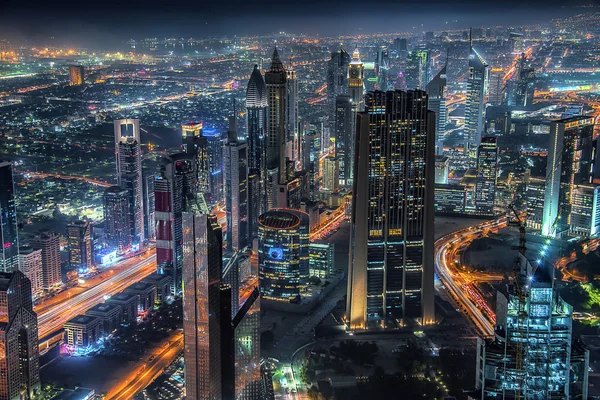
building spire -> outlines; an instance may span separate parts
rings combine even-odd
[[[279,70],[284,69],[283,62],[282,64],[276,45],[272,56],[271,68],[269,69],[274,70]]]

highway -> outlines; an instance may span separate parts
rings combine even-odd
[[[180,353],[183,352],[183,332],[179,331],[174,337],[169,339],[164,345],[150,354],[145,362],[122,379],[120,383],[114,386],[105,397],[106,400],[124,400],[132,398],[138,393],[144,389],[163,373],[164,369],[171,364]]]
[[[48,308],[43,306],[44,311],[41,311],[38,315],[38,319],[39,331],[38,336],[40,339],[62,328],[65,322],[79,314],[82,314],[92,307],[104,301],[104,296],[109,296],[117,293],[123,290],[132,284],[155,272],[156,268],[155,254],[154,251],[150,251],[135,262],[130,266],[112,274],[101,282],[85,291],[69,297],[61,302],[54,305]]]
[[[471,283],[472,279],[465,278],[455,267],[456,254],[463,245],[482,235],[486,231],[506,226],[506,217],[484,222],[472,227],[467,227],[446,235],[437,240],[435,244],[435,259],[436,273],[453,298],[469,316],[482,337],[489,337],[494,335],[494,316],[492,311],[478,292]]]

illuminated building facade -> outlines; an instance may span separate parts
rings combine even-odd
[[[323,175],[322,190],[332,192],[337,191],[339,187],[339,167],[338,158],[331,156],[327,156],[323,161],[323,170],[322,177]]]
[[[444,95],[447,80],[446,77],[446,64],[426,86],[426,90],[428,97],[428,108],[436,114],[436,154],[441,155],[443,154],[443,141],[445,133],[445,129],[447,121],[446,117],[447,113],[446,106],[446,101]]]
[[[300,141],[298,129],[298,82],[295,69],[290,68],[285,71],[287,75],[285,84],[286,88],[286,98],[285,102],[286,112],[285,120],[286,124],[286,157],[294,161],[299,161],[299,149]]]
[[[327,101],[329,110],[329,119],[334,123],[329,125],[332,132],[336,129],[337,119],[337,99],[339,95],[348,95],[348,73],[351,57],[346,50],[340,47],[340,49],[331,53],[331,57],[327,65]]]
[[[118,186],[111,186],[104,191],[104,225],[105,241],[107,246],[111,251],[114,250],[119,254],[125,254],[131,250],[131,245],[129,204],[129,192]]]
[[[347,143],[353,143],[353,138],[356,134],[353,130],[355,126],[355,113],[353,109],[352,97],[348,95],[342,94],[335,97],[335,154],[339,162],[339,184],[346,187],[346,181],[350,180],[351,173],[350,169],[353,164],[353,153],[347,147]]]
[[[1,234],[0,238],[2,247],[0,249],[0,271],[5,272],[11,272],[18,269],[18,252],[19,246],[18,231],[13,174],[13,169],[11,161],[0,161],[0,226]]]
[[[544,210],[542,228],[542,234],[546,236],[559,237],[571,234],[574,230],[572,224],[574,220],[572,219],[574,190],[577,185],[589,185],[593,183],[595,150],[593,137],[594,123],[594,117],[579,116],[552,122],[550,136],[550,144],[548,152],[546,190],[544,200]]]
[[[448,184],[449,166],[449,157],[443,156],[436,156],[435,165],[435,184]]]
[[[309,274],[309,220],[308,215],[302,212],[284,209],[275,209],[259,216],[259,241],[258,252],[260,289],[264,299],[289,302],[299,300],[300,292],[300,280]]]
[[[420,324],[434,322],[433,262],[435,123],[434,113],[427,111],[427,96],[424,91],[406,91],[371,92],[366,97],[366,112],[359,114],[358,122],[356,158],[357,162],[353,195],[346,317],[350,330],[396,327],[405,319],[417,320]]]
[[[19,250],[19,269],[29,280],[31,284],[32,295],[35,299],[43,294],[43,285],[42,262],[42,249],[35,249],[29,246],[22,246]]]
[[[443,214],[460,214],[464,213],[467,199],[467,190],[465,186],[458,184],[450,184],[436,183],[435,188],[435,212]]]
[[[335,248],[334,244],[322,243],[309,243],[309,277],[317,277],[321,279],[326,279],[333,273],[334,267],[334,260]]]
[[[243,249],[249,244],[248,209],[248,149],[246,143],[238,141],[237,136],[237,130],[235,126],[235,117],[230,118],[229,138],[224,150],[224,162],[226,201],[226,213],[227,229],[226,236],[228,249],[234,251]]]
[[[246,92],[247,126],[248,164],[248,213],[249,233],[251,239],[257,237],[258,233],[258,216],[267,210],[266,191],[266,178],[267,174],[266,163],[267,108],[268,106],[266,86],[258,65],[255,65],[249,81]]]
[[[234,332],[234,357],[235,365],[234,369],[235,383],[235,400],[252,400],[261,398],[260,387],[260,293],[257,286],[244,284],[240,293],[240,306],[232,320],[232,324]]]
[[[269,208],[274,206],[276,201],[274,192],[277,184],[286,180],[286,150],[287,126],[286,116],[288,115],[286,103],[287,97],[287,72],[280,59],[276,47],[273,53],[271,65],[270,69],[265,72],[265,80],[268,104],[267,115],[267,127],[268,131],[267,135],[266,164],[269,171],[278,171],[276,181],[270,183],[267,188],[267,192],[271,201]]]
[[[360,57],[360,53],[356,47],[352,56],[349,68],[349,77],[348,81],[349,89],[349,94],[351,98],[351,106],[352,114],[350,117],[351,125],[349,131],[346,131],[345,150],[350,157],[346,156],[344,162],[345,185],[352,188],[354,172],[354,163],[356,128],[356,114],[363,111],[365,106],[364,97],[364,89],[365,69]]]
[[[571,203],[570,230],[572,236],[590,237],[595,236],[600,232],[600,197],[600,186],[590,184],[586,185],[574,185],[572,193]]]
[[[489,103],[493,106],[498,106],[504,103],[504,78],[505,72],[502,67],[494,67],[490,69],[489,95],[488,98]]]
[[[577,367],[581,363],[588,365],[589,357],[588,352],[572,345],[572,330],[573,308],[562,299],[554,285],[554,267],[543,262],[535,270],[524,257],[520,256],[519,260],[520,270],[517,278],[522,288],[527,287],[528,294],[522,301],[526,302],[520,308],[516,285],[512,283],[507,298],[501,291],[497,291],[495,340],[478,339],[476,386],[481,392],[481,398],[559,399],[568,398],[587,398],[587,389],[588,369]],[[571,387],[580,387],[581,393],[571,392]],[[577,375],[570,371],[582,371]]]
[[[71,268],[75,268],[80,271],[85,272],[89,271],[93,265],[92,242],[92,228],[90,222],[78,220],[71,223],[67,226],[67,239],[69,255],[69,261]]]
[[[38,324],[37,316],[33,309],[31,284],[28,278],[21,271],[15,271],[11,273],[0,272],[0,369],[3,373],[0,382],[0,400],[30,400],[40,396],[41,390],[39,373]]]
[[[42,250],[42,272],[43,286],[44,290],[48,290],[59,287],[62,283],[60,247],[60,237],[57,232],[45,229],[34,233],[30,241],[33,248]]]
[[[84,84],[84,79],[85,75],[84,72],[84,68],[83,66],[75,65],[70,65],[69,68],[69,82],[70,86],[79,86]]]
[[[184,212],[182,217],[183,223],[183,306],[184,310],[183,319],[185,376],[186,397],[190,399],[222,399],[221,336],[221,328],[222,318],[229,319],[230,315],[222,315],[221,302],[222,254],[222,240],[219,233],[213,228],[210,216]]]
[[[467,88],[465,114],[465,151],[469,153],[474,153],[479,145],[480,139],[484,129],[485,98],[488,80],[488,65],[470,44],[469,67],[469,76],[467,84]],[[476,154],[472,154],[473,158]]]
[[[494,215],[494,210],[498,170],[498,146],[496,137],[483,137],[478,147],[477,156],[477,178],[475,190],[475,205],[477,213],[483,215]]]
[[[515,100],[515,106],[521,106],[526,107],[532,105],[534,101],[536,74],[535,69],[531,68],[522,68],[520,71],[519,78],[516,85]]]
[[[155,239],[156,235],[155,218],[154,181],[156,177],[152,174],[147,174],[144,179],[144,201],[145,235],[146,239]]]
[[[139,246],[143,246],[144,240],[143,195],[141,155],[140,142],[139,120],[135,119],[122,119],[114,121],[117,185],[128,191],[129,195],[129,214],[130,232],[132,245]]]

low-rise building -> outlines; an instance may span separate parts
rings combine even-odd
[[[154,289],[154,302],[158,303],[166,301],[166,299],[170,294],[171,277],[172,276],[154,273],[141,280],[142,283],[149,284],[153,285]]]
[[[88,315],[78,315],[65,323],[64,327],[65,333],[65,341],[67,345],[76,348],[83,348],[94,345],[101,339],[103,332],[103,322],[101,318]]]
[[[117,304],[105,303],[101,303],[93,307],[86,312],[86,315],[101,318],[103,322],[103,331],[108,334],[117,328],[121,324],[122,318],[122,310],[121,306]]]
[[[127,324],[131,323],[135,323],[137,317],[137,313],[139,300],[137,295],[130,293],[121,292],[112,296],[108,299],[106,301],[107,304],[115,304],[121,306],[122,314],[122,323]]]
[[[155,294],[154,285],[151,283],[146,283],[141,281],[128,287],[128,288],[123,292],[133,294],[138,296],[138,311],[143,312],[147,311],[153,308],[155,303]]]

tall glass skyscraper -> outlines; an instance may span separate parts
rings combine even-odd
[[[2,327],[2,335],[0,335],[0,369],[3,373],[0,382],[0,398],[9,400],[16,399],[31,400],[40,396],[41,389],[39,372],[38,329],[38,323],[37,316],[33,309],[32,296],[32,289],[30,280],[20,271],[15,271],[11,273],[0,272],[0,323]]]
[[[498,146],[496,137],[482,137],[477,153],[477,170],[476,175],[477,177],[475,189],[475,205],[477,213],[483,215],[494,215],[495,196],[498,171]]]
[[[426,86],[426,90],[428,97],[428,104],[429,110],[435,112],[436,118],[436,124],[435,128],[436,134],[436,154],[443,155],[443,141],[445,133],[446,119],[447,110],[446,109],[446,102],[444,94],[447,81],[446,74],[447,65],[446,64]]]
[[[267,127],[268,131],[267,138],[267,170],[272,171],[278,170],[276,181],[268,183],[267,191],[270,195],[270,208],[276,201],[274,192],[279,182],[286,182],[286,143],[287,133],[286,110],[287,88],[286,84],[287,78],[287,72],[280,59],[276,47],[273,53],[270,69],[265,72],[265,79],[267,94],[268,107],[267,116]],[[269,174],[274,179],[276,174]]]
[[[354,161],[356,129],[356,113],[364,111],[364,78],[365,69],[360,57],[359,49],[355,47],[349,67],[349,92],[352,102],[352,112],[350,129],[346,135],[345,150],[351,156],[345,158],[344,165],[345,185],[351,187],[353,183],[354,169]]]
[[[351,180],[354,154],[349,146],[354,142],[355,130],[354,132],[356,115],[353,106],[352,98],[348,95],[341,94],[335,98],[335,154],[339,162],[339,182],[342,186],[346,186],[346,182],[350,182]]]
[[[366,110],[358,116],[355,177],[354,182],[346,316],[349,329],[393,328],[412,319],[422,324],[434,322],[433,254],[435,155],[435,115],[427,110],[427,96],[424,91],[405,91],[371,92],[366,97]]]
[[[116,251],[119,255],[124,254],[130,251],[132,245],[130,231],[130,225],[129,191],[118,186],[111,186],[104,191],[104,227],[106,246],[112,251]]]
[[[467,84],[466,104],[465,113],[465,152],[470,153],[473,159],[476,157],[475,153],[484,129],[485,97],[487,89],[488,75],[488,65],[470,44],[469,67],[469,76]]]
[[[127,190],[129,194],[129,220],[131,227],[131,238],[132,244],[142,246],[145,238],[144,233],[143,194],[140,140],[139,121],[136,119],[123,119],[114,121],[116,167],[117,185]]]
[[[0,271],[5,272],[11,272],[17,270],[19,258],[18,253],[19,244],[17,218],[12,163],[9,161],[0,161],[0,228],[1,232],[0,267]]]
[[[343,47],[340,47],[340,49],[331,53],[331,57],[327,66],[327,102],[329,110],[329,120],[334,123],[329,124],[332,132],[335,128],[336,103],[338,95],[348,95],[348,71],[351,57]]]

